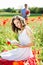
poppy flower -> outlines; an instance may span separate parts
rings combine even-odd
[[[2,21],[4,26],[9,20],[10,19],[7,19]]]
[[[2,21],[4,26],[6,24],[6,20],[5,20]]]
[[[7,43],[9,46],[11,44],[8,40]]]
[[[33,52],[33,55],[36,55],[36,50],[31,51]]]
[[[34,18],[30,20],[32,21],[36,20],[34,19]]]
[[[38,20],[39,19],[42,17],[38,16]]]
[[[27,15],[31,12],[27,10],[26,12],[26,16]]]

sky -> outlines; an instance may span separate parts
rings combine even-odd
[[[7,8],[9,7],[12,8],[18,9],[23,8],[25,3],[28,4],[28,7],[43,7],[43,0],[0,0],[0,9]]]

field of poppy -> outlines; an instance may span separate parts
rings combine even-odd
[[[37,65],[43,65],[43,15],[42,16],[36,16],[36,17],[34,17],[33,16],[28,18],[28,22],[30,23],[28,24],[31,27],[32,30],[35,38],[35,40],[34,40],[35,46],[31,48],[33,49],[33,54],[34,54],[35,60]],[[12,19],[12,17],[5,17],[3,16],[3,17],[0,17],[0,54],[1,52],[5,52],[9,50],[16,48],[18,47],[10,44],[10,42],[7,42],[7,39],[14,40],[14,39],[17,39],[18,41],[17,34],[13,32],[11,28],[11,19]],[[23,65],[23,62],[21,61],[21,62],[19,62],[19,64],[18,64],[18,62],[13,62],[13,64],[12,65]],[[21,64],[20,64],[21,63]],[[9,64],[10,65],[10,64]],[[25,65],[26,65],[26,64]]]

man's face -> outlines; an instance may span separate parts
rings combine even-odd
[[[25,5],[25,8],[27,8],[27,5]]]

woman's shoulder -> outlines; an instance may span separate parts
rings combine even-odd
[[[31,30],[31,29],[27,24],[26,26],[26,30]]]
[[[26,26],[26,32],[27,32],[30,33],[28,32],[33,33],[32,29],[27,25]]]

